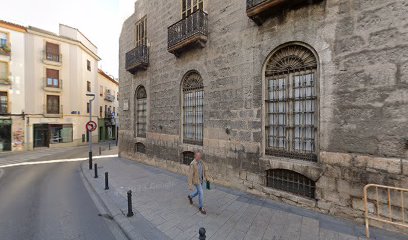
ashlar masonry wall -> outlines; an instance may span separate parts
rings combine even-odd
[[[396,0],[379,1],[339,0],[326,0],[303,4],[286,10],[267,19],[262,26],[258,26],[246,16],[246,1],[241,0],[205,1],[205,10],[208,14],[209,36],[205,47],[201,49],[192,49],[177,57],[167,51],[167,27],[181,19],[180,1],[140,0],[135,3],[135,13],[124,22],[120,42],[120,155],[129,158],[183,173],[187,171],[188,166],[181,164],[183,151],[202,150],[215,182],[271,198],[340,216],[361,220],[363,216],[362,190],[365,184],[372,183],[403,187],[408,185],[408,107],[408,30],[408,2]],[[272,51],[282,45],[289,43],[305,45],[316,54],[318,62],[318,151],[318,162],[313,162],[265,155],[265,88],[264,67]],[[189,70],[198,70],[204,81],[204,146],[189,145],[182,142],[181,109],[181,80]],[[297,172],[316,182],[316,199],[309,199],[266,187],[266,173],[267,169],[285,169]],[[149,43],[149,65],[146,71],[140,71],[133,75],[125,70],[125,54],[135,47],[135,22],[147,14],[147,36]],[[142,84],[147,90],[147,138],[137,138],[134,133],[135,115],[135,91]],[[134,146],[138,141],[146,146],[146,154],[137,153]]]

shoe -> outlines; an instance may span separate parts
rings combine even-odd
[[[188,198],[191,205],[193,205],[193,201],[191,197],[191,196],[188,195]]]
[[[204,215],[206,215],[206,210],[205,212],[204,208],[199,208],[199,211]]]

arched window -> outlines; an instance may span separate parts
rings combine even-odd
[[[273,188],[284,191],[292,193],[298,195],[314,199],[315,197],[315,182],[312,180],[296,172],[288,170],[282,169],[272,169],[266,171],[267,175],[267,187]]]
[[[146,153],[146,149],[144,144],[139,142],[135,144],[135,152],[144,154]]]
[[[297,158],[310,161],[317,161],[316,148],[317,116],[316,112],[317,104],[317,60],[313,52],[307,48],[301,45],[290,45],[278,49],[272,54],[266,64],[265,72],[266,86],[266,134],[266,154],[287,157]]]
[[[183,80],[182,84],[183,100],[183,142],[191,144],[202,145],[203,143],[203,104],[204,90],[203,81],[200,75],[196,71],[192,71],[187,73]]]
[[[147,96],[145,88],[143,86],[139,86],[137,90],[136,89],[135,100],[135,118],[136,122],[135,127],[135,136],[140,137],[146,137],[147,121]]]
[[[194,159],[194,152],[189,151],[185,151],[184,153],[183,151],[183,156],[182,163],[186,165],[190,165],[190,164]]]

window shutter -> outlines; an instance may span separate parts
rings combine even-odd
[[[47,78],[55,79],[59,79],[59,71],[57,70],[52,69],[48,69],[46,70]]]
[[[59,45],[57,44],[55,44],[47,42],[46,45],[46,52],[50,54],[57,55],[59,55]]]

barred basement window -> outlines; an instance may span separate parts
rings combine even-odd
[[[316,112],[317,104],[317,79],[316,75],[317,65],[317,60],[314,54],[310,50],[303,46],[299,45],[289,45],[278,50],[271,56],[266,66],[265,75],[267,87],[266,100],[267,111],[266,128],[266,154],[285,157],[297,158],[309,161],[317,161],[316,146],[317,124],[317,116]]]
[[[183,156],[182,163],[186,165],[190,165],[190,164],[194,159],[194,153],[189,151],[185,151],[187,152],[183,152]]]
[[[282,169],[267,170],[267,187],[268,187],[288,192],[298,195],[313,199],[315,198],[315,182],[312,180],[296,172],[288,170]]]
[[[200,75],[196,71],[192,71],[187,73],[183,81],[182,87],[183,93],[183,142],[188,144],[203,145],[203,104],[204,90],[203,81]]]
[[[135,144],[136,152],[139,153],[145,154],[146,153],[146,149],[144,144],[139,142]]]
[[[146,137],[147,121],[147,94],[145,89],[143,86],[139,86],[137,90],[136,89],[135,108],[136,106],[135,112],[136,126],[135,131],[135,135],[138,137]]]

